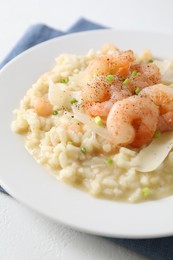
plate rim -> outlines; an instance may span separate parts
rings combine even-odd
[[[22,200],[21,196],[14,192],[13,191],[9,186],[8,188],[8,184],[4,183],[1,179],[0,182],[1,186],[5,188],[6,191],[23,204],[28,206],[28,207],[33,209],[39,213],[41,213],[44,215],[61,223],[74,228],[78,230],[93,234],[111,237],[114,236],[114,237],[129,238],[151,238],[155,237],[168,236],[173,234],[173,228],[172,226],[172,231],[168,232],[169,231],[163,232],[155,232],[155,234],[152,233],[148,234],[126,234],[120,233],[112,234],[105,232],[97,230],[93,230],[85,229],[85,227],[81,227],[67,223],[67,221],[63,221],[47,214],[42,212],[29,203],[28,203],[24,200]],[[99,32],[101,34],[106,32],[115,33],[127,33],[125,32],[131,33],[129,32],[138,33],[142,34],[141,33],[153,35],[153,34],[158,35],[166,35],[172,38],[173,40],[173,34],[164,33],[160,33],[156,32],[157,33],[148,32],[123,30],[107,29],[100,29],[98,30],[93,30],[85,32],[81,32],[60,36],[46,41],[30,48],[22,53],[18,55],[1,69],[0,72],[0,78],[6,70],[8,70],[10,66],[13,66],[17,61],[21,59],[25,59],[25,55],[28,55],[34,51],[32,50],[36,50],[38,49],[42,46],[44,49],[44,46],[51,44],[60,40],[61,39],[68,39],[71,37],[76,37],[76,35],[96,34]],[[1,172],[0,174],[0,180],[1,178]],[[161,200],[164,201],[165,199]],[[88,193],[87,196],[89,196]]]

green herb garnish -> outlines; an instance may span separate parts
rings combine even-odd
[[[158,130],[156,130],[154,134],[155,139],[156,138],[159,138],[161,136],[161,132]]]
[[[106,78],[109,82],[112,82],[114,80],[114,76],[110,74],[111,75],[107,75]]]
[[[140,91],[140,88],[138,86],[135,90],[135,94],[138,95]]]
[[[123,81],[123,85],[127,86],[129,82],[129,79],[127,78]]]
[[[95,123],[99,126],[101,126],[103,123],[102,119],[98,116],[97,115],[94,119]]]
[[[173,82],[163,81],[162,84],[166,85],[170,86],[169,85],[173,84]]]
[[[81,152],[85,154],[87,151],[85,147],[81,147],[80,150]]]
[[[143,196],[146,198],[148,197],[151,191],[150,190],[148,187],[146,187],[141,190]]]
[[[138,72],[137,70],[134,70],[131,75],[132,77],[136,77],[136,76]]]
[[[77,99],[73,98],[70,102],[72,104],[74,104],[78,102]]]
[[[106,161],[107,164],[112,164],[113,163],[113,159],[111,158],[107,158]]]
[[[61,79],[60,82],[61,83],[67,84],[69,80],[68,78],[63,78],[65,79]]]
[[[53,110],[52,113],[52,115],[57,115],[58,113],[58,111],[57,110]]]
[[[72,141],[68,141],[67,144],[73,145],[73,142]]]

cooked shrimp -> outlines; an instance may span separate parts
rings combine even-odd
[[[84,108],[87,114],[89,114],[89,115],[94,117],[99,116],[103,118],[106,118],[108,116],[109,112],[113,105],[113,102],[110,100],[102,102],[98,103],[100,102],[88,102],[84,104]]]
[[[156,130],[159,114],[159,110],[157,106],[148,98],[141,97],[137,96],[132,96],[122,100],[115,103],[111,109],[109,114],[107,118],[107,129],[115,144],[116,145],[130,145],[134,147],[140,147],[150,142]]]
[[[114,103],[118,101],[128,97],[132,95],[132,94],[129,89],[125,89],[127,88],[123,89],[115,89],[112,93],[111,97],[108,101],[100,102],[102,103],[96,102],[86,103],[84,106],[85,109],[87,113],[91,116],[99,116],[103,118],[106,118],[108,115]]]
[[[149,97],[158,107],[159,105],[160,113],[163,114],[173,110],[173,87],[164,85],[163,84],[159,84],[157,85],[151,86],[144,89],[139,93],[139,96],[145,97]]]
[[[117,52],[113,54],[109,55],[103,55],[96,58],[90,62],[87,68],[87,72],[88,72],[91,78],[96,75],[103,75],[114,74],[122,76],[126,76],[128,72],[130,66],[135,59],[133,52],[130,50],[122,52]]]
[[[112,55],[110,60],[111,62],[111,68],[112,74],[114,74],[125,77],[128,74],[129,70],[130,67],[132,63],[135,59],[135,57],[133,51],[129,50],[126,51],[122,52],[121,52],[118,54],[116,54]]]
[[[130,68],[130,73],[131,73],[128,78],[129,78],[128,86],[130,87],[132,92],[134,93],[136,88],[140,88],[140,90],[141,90],[146,87],[154,85],[161,82],[161,77],[159,69],[155,64],[146,64],[142,63],[144,64],[132,64],[132,66]],[[134,77],[132,71],[136,71],[137,73]]]
[[[88,66],[87,69],[86,68],[88,75],[89,73],[90,78],[93,78],[94,76],[107,75],[111,73],[111,67],[109,63],[109,59],[111,59],[106,56],[108,55],[102,55],[104,56],[100,56],[91,61]]]
[[[109,82],[106,78],[105,76],[98,76],[89,81],[85,84],[82,90],[82,98],[84,102],[102,102],[110,99],[110,95],[111,95],[110,91],[110,87],[113,82]]]
[[[144,89],[139,93],[139,95],[144,97],[148,97],[159,107],[160,113],[157,129],[162,132],[171,131],[173,131],[173,88],[170,86],[166,86],[162,84],[158,84]]]
[[[112,88],[111,97],[112,102],[114,103],[118,101],[126,98],[131,96],[132,94],[131,90],[127,87],[125,86],[124,86],[120,88]]]
[[[159,132],[173,131],[173,111],[169,111],[171,112],[168,112],[160,116],[159,115],[158,127],[157,125],[157,130],[161,131]]]
[[[141,73],[143,73],[146,77],[147,78],[152,82],[152,85],[156,84],[161,82],[161,78],[160,69],[157,67],[158,66],[152,63],[146,64],[147,63],[142,63],[141,66]]]
[[[40,97],[36,99],[34,103],[34,107],[36,112],[38,116],[49,117],[47,116],[51,115],[52,111],[52,106],[49,101],[49,100],[43,97]]]
[[[84,108],[87,113],[92,116],[108,117],[107,116],[113,104],[117,101],[132,95],[131,91],[128,88],[124,87],[123,89],[121,88],[122,84],[122,79],[121,81],[118,77],[114,76],[111,82],[107,80],[105,76],[98,76],[100,77],[96,77],[88,82],[84,87],[82,91],[82,96],[84,103]]]

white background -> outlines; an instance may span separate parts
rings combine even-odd
[[[75,0],[24,0],[1,0],[0,3],[0,62],[12,47],[22,35],[29,25],[37,23],[44,23],[60,30],[66,30],[82,16],[93,21],[119,30],[123,29],[173,33],[173,0],[108,0],[89,0],[85,1]],[[101,238],[80,233],[53,222],[28,209],[21,205],[13,199],[0,193],[0,260],[31,260],[50,260],[105,260],[109,260],[118,259],[122,260],[133,259],[146,259],[130,251]]]

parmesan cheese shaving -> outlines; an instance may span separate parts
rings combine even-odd
[[[159,60],[155,60],[154,63],[159,67],[162,78],[162,81],[168,82],[172,83],[173,81],[173,61],[165,60],[161,61]]]
[[[101,136],[107,140],[109,140],[110,139],[109,134],[106,128],[99,126],[97,126],[93,119],[85,114],[81,112],[74,106],[72,106],[72,108],[75,118],[79,120],[81,122],[86,125],[95,133]]]
[[[69,91],[65,84],[61,83],[57,83],[55,84],[50,78],[49,81],[49,85],[48,98],[51,104],[57,106],[60,110],[63,106],[69,108],[71,107],[71,104],[70,102],[74,97],[78,102],[79,105],[81,102],[81,91]]]
[[[162,134],[160,137],[153,140],[150,145],[149,145],[140,151],[136,157],[132,159],[131,164],[132,168],[133,166],[137,171],[144,172],[149,172],[154,170],[158,168],[164,160],[172,148],[173,146],[173,132],[169,132]]]

